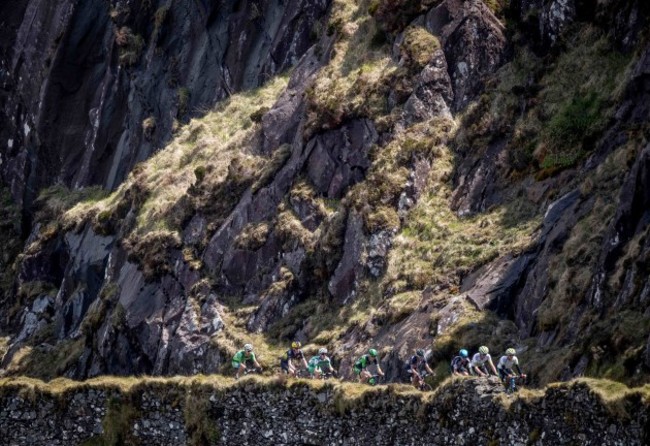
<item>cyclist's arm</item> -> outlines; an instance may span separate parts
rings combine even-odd
[[[425,368],[429,374],[433,374],[433,371],[426,361],[425,362]]]
[[[514,368],[516,368],[517,372],[519,375],[523,375],[523,374],[520,367],[518,363],[516,363],[515,365],[514,363]]]
[[[309,368],[308,367],[308,364],[304,355],[302,357],[302,363],[305,369]]]
[[[491,358],[489,360],[489,364],[491,369],[494,374],[498,376],[498,373],[495,367]]]

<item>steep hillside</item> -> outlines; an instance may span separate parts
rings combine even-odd
[[[24,215],[18,223],[16,207],[5,206],[7,259],[3,259],[2,331],[6,337],[2,365],[4,373],[82,378],[104,374],[188,374],[227,371],[231,355],[245,342],[253,342],[264,364],[273,366],[289,340],[300,339],[309,349],[327,345],[343,370],[368,346],[378,346],[391,379],[399,379],[400,365],[416,346],[430,347],[438,379],[445,377],[449,355],[462,346],[473,349],[486,342],[496,353],[513,344],[537,384],[583,375],[603,376],[635,384],[648,382],[650,367],[650,237],[650,147],[648,143],[650,90],[649,7],[642,1],[336,0],[318,3],[244,1],[208,12],[202,2],[159,2],[167,9],[152,16],[153,2],[145,10],[126,9],[131,2],[113,2],[104,8],[112,57],[103,61],[135,85],[129,101],[115,97],[108,106],[120,121],[92,126],[96,135],[114,129],[103,141],[131,160],[121,164],[98,162],[96,141],[81,145],[60,137],[84,138],[81,124],[31,125],[39,142],[15,138],[24,118],[1,130],[20,144],[3,156],[4,181]],[[174,107],[157,80],[171,65],[173,51],[193,53],[182,70],[195,83],[174,95]],[[117,106],[137,110],[137,79],[147,83],[148,99],[161,116],[121,111]],[[40,96],[14,85],[2,95],[5,110]],[[67,30],[56,54],[74,51],[76,19]],[[20,29],[3,51],[3,60],[18,60]],[[51,91],[56,81],[31,77],[34,91]],[[163,30],[182,24],[192,38],[173,38]],[[28,2],[26,14],[45,14],[36,2]],[[80,114],[98,111],[90,102],[76,105]],[[197,60],[213,60],[220,60],[218,74]],[[42,167],[42,153],[64,161]],[[144,39],[133,34],[141,21]],[[184,8],[198,11],[185,20]],[[121,175],[104,176],[107,167]]]

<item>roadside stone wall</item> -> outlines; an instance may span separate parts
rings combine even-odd
[[[629,391],[616,400],[605,403],[585,380],[551,387],[542,392],[526,392],[516,396],[505,396],[498,382],[462,380],[449,383],[434,393],[416,393],[405,386],[365,387],[348,384],[313,383],[299,382],[289,384],[272,380],[245,379],[236,383],[224,383],[186,379],[140,383],[126,390],[116,386],[105,386],[99,382],[70,386],[59,392],[47,385],[35,386],[20,382],[4,381],[0,386],[0,444],[13,446],[130,444],[137,445],[335,445],[449,445],[466,444],[489,445],[546,445],[569,444],[594,445],[644,445],[650,440],[648,422],[648,399],[639,391]]]

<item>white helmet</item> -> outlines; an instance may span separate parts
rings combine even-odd
[[[327,349],[323,347],[318,350],[319,355],[322,354],[327,354]]]
[[[481,354],[485,355],[489,353],[489,350],[487,346],[480,346],[478,350],[480,354]]]
[[[244,350],[248,352],[254,351],[253,350],[253,345],[248,343],[244,345]]]
[[[505,353],[507,354],[505,355],[514,355],[516,354],[516,350],[513,348],[508,348]]]

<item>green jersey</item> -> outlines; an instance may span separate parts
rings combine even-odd
[[[249,360],[253,362],[256,362],[255,355],[252,351],[249,356],[246,356],[245,351],[246,350],[239,350],[234,356],[232,360],[233,362],[244,363]]]
[[[328,370],[332,369],[331,361],[329,357],[327,357],[326,355],[324,359],[319,356],[321,355],[317,356],[314,356],[309,360],[308,365],[311,368],[318,368],[321,370]]]
[[[377,365],[378,363],[377,359],[373,358],[366,354],[366,355],[361,356],[354,364],[354,368],[361,370],[362,370],[366,368],[370,365],[372,364]]]

